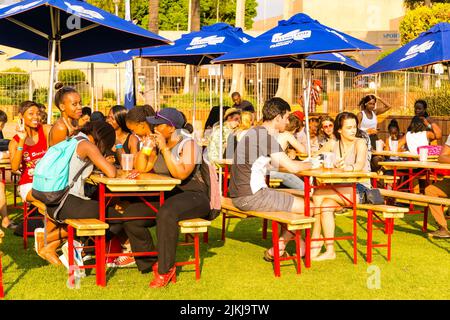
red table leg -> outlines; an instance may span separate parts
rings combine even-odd
[[[279,245],[279,241],[278,224],[276,221],[272,220],[272,237],[273,247],[274,265],[274,269],[275,277],[280,277],[280,264]]]
[[[367,255],[366,259],[368,263],[371,263],[372,261],[372,252],[373,246],[372,248],[373,242],[373,212],[372,210],[368,210],[367,212],[368,216],[367,227]]]
[[[307,217],[311,216],[310,209],[310,178],[305,176],[304,179],[304,196],[305,212],[305,216],[308,216]],[[305,264],[306,268],[310,268],[311,264],[311,258],[310,254],[311,248],[311,231],[310,229],[306,229],[305,236]]]
[[[357,219],[356,200],[356,183],[353,183],[353,193],[352,197],[353,207],[353,242],[354,260],[354,264],[357,264]]]

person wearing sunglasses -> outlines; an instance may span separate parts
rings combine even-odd
[[[320,148],[324,145],[331,139],[335,139],[334,132],[333,134],[334,128],[334,119],[327,115],[326,116],[322,116],[320,119],[319,130],[319,144]]]
[[[140,172],[148,172],[152,170],[156,173],[173,177],[182,181],[173,191],[166,195],[165,202],[159,209],[156,215],[158,263],[154,264],[148,259],[136,258],[136,262],[140,270],[153,266],[154,279],[150,283],[151,288],[165,287],[175,277],[176,271],[175,261],[177,244],[179,230],[178,221],[188,219],[207,217],[210,211],[210,200],[208,196],[208,188],[201,178],[200,166],[202,151],[188,132],[184,130],[186,123],[181,113],[173,108],[164,108],[153,116],[147,118],[148,123],[154,126],[155,137],[153,146],[144,148],[137,154],[136,169]],[[152,251],[150,240],[151,236],[147,228],[152,225],[152,220],[134,220],[126,223],[125,229],[129,237],[133,252],[139,252]],[[153,214],[149,207],[146,212],[134,212],[139,215],[147,216]]]

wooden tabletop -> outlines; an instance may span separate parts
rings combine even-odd
[[[169,191],[173,189],[176,185],[181,184],[181,180],[173,178],[168,176],[151,173],[142,173],[135,179],[130,179],[125,177],[129,174],[120,170],[116,178],[109,178],[96,173],[91,175],[90,178],[93,182],[105,184],[111,191],[122,192],[151,191]]]
[[[315,169],[301,171],[296,174],[299,176],[314,177],[318,179],[319,181],[329,183],[345,183],[362,181],[366,181],[377,174],[373,172],[365,172],[361,171],[347,172],[342,169],[329,169],[319,168]]]
[[[382,151],[372,151],[372,155],[374,155],[390,157],[408,158],[415,159],[419,159],[419,155],[408,152],[397,152],[384,150]],[[437,160],[438,156],[436,155],[434,156],[428,156],[429,159]]]
[[[379,165],[390,168],[396,167],[397,168],[420,168],[437,169],[441,169],[450,170],[450,164],[446,164],[433,161],[422,162],[420,161],[385,161],[377,163],[379,164]]]

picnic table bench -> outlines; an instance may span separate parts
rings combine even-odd
[[[270,212],[244,211],[240,210],[233,205],[231,198],[222,197],[222,212],[224,216],[229,215],[233,215],[241,218],[254,217],[258,217],[263,219],[272,221],[272,240],[274,252],[274,273],[276,277],[280,277],[280,261],[289,260],[296,260],[297,268],[297,274],[301,273],[300,233],[302,229],[310,229],[315,219],[311,217],[307,217],[301,214],[289,212]],[[278,223],[286,224],[286,229],[295,234],[296,255],[284,258],[280,258],[279,253],[279,242]],[[223,235],[225,231],[225,226],[223,223],[222,228]]]

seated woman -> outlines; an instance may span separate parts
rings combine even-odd
[[[235,131],[231,133],[227,139],[227,143],[224,158],[227,159],[233,159],[235,150],[237,144],[247,132],[254,124],[254,113],[247,111],[243,111],[241,114],[241,122]]]
[[[180,112],[172,108],[164,108],[153,117],[149,117],[148,121],[155,126],[157,153],[156,148],[141,150],[137,156],[136,169],[142,172],[148,172],[153,169],[154,173],[169,175],[182,181],[181,185],[177,186],[176,190],[168,197],[160,208],[157,214],[158,262],[154,267],[154,277],[149,286],[153,288],[164,287],[176,276],[175,257],[179,230],[178,220],[206,217],[210,211],[210,201],[207,187],[201,178],[200,168],[196,164],[201,162],[201,149],[190,136],[181,130],[185,124]],[[135,220],[128,223],[136,226],[134,234],[128,234],[134,252],[149,251],[151,247],[148,241],[150,235],[147,227],[153,224],[148,220]]]
[[[278,134],[276,137],[277,142],[278,142],[283,150],[288,154],[291,159],[295,159],[298,152],[304,154],[307,152],[305,147],[301,144],[297,140],[294,135],[301,129],[301,123],[298,117],[294,114],[290,114],[288,118],[289,122],[284,132]],[[275,179],[283,179],[282,183],[285,187],[298,190],[304,190],[304,184],[303,180],[294,174],[276,171],[270,171],[270,178]]]
[[[9,152],[11,156],[11,167],[12,171],[21,171],[21,176],[18,185],[19,194],[24,202],[31,202],[35,200],[31,193],[33,178],[33,173],[37,163],[45,154],[47,150],[47,139],[50,129],[50,125],[42,125],[40,121],[41,117],[41,112],[39,106],[35,102],[29,101],[25,101],[20,104],[19,109],[19,124],[17,129],[17,133],[13,138],[9,145]],[[41,255],[38,249],[39,255],[53,264],[60,264],[58,257]],[[52,222],[47,223],[47,232],[50,234],[57,232],[56,227]]]
[[[209,143],[207,149],[208,159],[211,161],[215,161],[221,158],[220,155],[220,149],[224,155],[227,144],[227,140],[231,133],[233,133],[238,127],[240,123],[241,119],[241,111],[236,108],[228,108],[223,117],[223,121],[222,132],[220,132],[220,125],[218,122],[213,128],[213,130],[209,140]],[[220,140],[221,134],[223,138],[222,141],[222,149],[220,147]]]
[[[440,139],[437,137],[442,137],[442,132],[438,125],[434,123],[428,123],[428,120],[425,119],[425,123],[422,117],[414,116],[409,127],[408,126],[407,132],[404,136],[399,139],[398,146],[398,150],[403,151],[408,151],[414,154],[418,154],[417,148],[423,146],[427,146],[433,141]]]
[[[211,109],[207,119],[205,123],[204,132],[204,138],[209,138],[212,133],[214,125],[216,125],[220,119],[220,106],[213,106]],[[229,106],[222,106],[223,114],[225,114],[226,110],[230,108]]]
[[[140,107],[135,107],[128,111],[126,115],[126,125],[131,132],[137,137],[139,142],[138,145],[138,150],[142,148],[143,139],[151,135],[152,133],[152,129],[151,125],[147,122],[146,118],[155,115],[154,109],[148,105]]]
[[[78,141],[75,151],[70,161],[69,181],[72,181],[77,173],[82,169],[84,169],[70,190],[67,198],[57,215],[59,220],[74,219],[99,218],[99,205],[98,201],[89,199],[85,194],[85,181],[93,171],[94,166],[100,170],[107,177],[112,178],[116,177],[117,171],[114,165],[107,161],[104,156],[107,150],[111,149],[115,141],[115,132],[111,125],[101,121],[94,121],[86,124],[75,136],[85,138]],[[55,259],[58,259],[55,251],[63,238],[67,237],[67,232],[61,229],[58,233],[47,236],[47,246],[43,247],[41,251],[46,257],[51,256]],[[109,227],[108,237],[119,234],[122,229],[122,220],[108,220]],[[126,209],[123,213],[119,213],[114,207],[108,207],[106,214],[108,218],[123,218],[134,214]],[[56,209],[56,207],[47,206],[48,213],[53,216]],[[77,211],[72,209],[77,207]],[[89,165],[85,166],[87,162]]]
[[[401,134],[399,125],[397,120],[396,119],[392,119],[388,125],[388,136],[385,141],[384,150],[388,151],[397,152],[399,151],[398,144],[399,146],[399,140],[403,135]],[[391,157],[388,159],[393,160],[397,160],[400,158],[396,157]]]
[[[321,148],[330,140],[335,138],[333,131],[334,127],[334,119],[329,116],[322,116],[321,118],[320,116],[319,132],[318,136],[319,142],[319,147]]]
[[[370,172],[370,163],[367,156],[367,144],[364,138],[357,138],[358,126],[358,118],[352,113],[344,112],[337,115],[334,125],[334,134],[337,140],[331,140],[322,148],[320,152],[333,152],[336,156],[335,167],[340,168],[347,172],[357,171]],[[346,201],[333,190],[327,189],[317,189],[313,195],[313,200],[315,208],[315,214],[316,220],[313,227],[312,235],[312,239],[320,239],[322,231],[324,238],[333,238],[335,230],[334,211],[344,205],[350,205]],[[334,240],[325,240],[326,252],[319,256],[324,241],[313,242],[311,250],[311,258],[316,261],[323,260],[335,259]],[[357,194],[356,199],[358,202],[362,202],[362,196],[366,188],[370,188],[370,180],[363,184],[358,183],[356,189]],[[353,189],[350,187],[338,187],[337,185],[336,190],[348,199],[352,198]]]
[[[411,119],[411,124],[407,127],[411,127],[413,121],[417,121],[415,117],[419,118],[427,129],[433,131],[435,135],[435,139],[438,140],[442,138],[442,130],[437,124],[429,115],[427,111],[427,104],[425,100],[420,99],[416,101],[414,105],[415,115],[416,116]]]
[[[128,111],[124,106],[116,105],[110,109],[106,122],[110,124],[114,128],[115,132],[116,141],[112,151],[115,152],[116,159],[116,163],[120,165],[121,154],[136,154],[138,151],[138,147],[139,141],[137,137],[131,133],[131,130],[127,127],[126,122],[126,118]]]
[[[55,104],[61,112],[61,116],[55,123],[51,129],[48,136],[49,143],[49,147],[54,145],[64,140],[68,137],[73,135],[78,127],[78,121],[82,115],[82,110],[81,97],[75,88],[64,86],[61,82],[55,83],[55,88],[57,91],[55,95]]]

